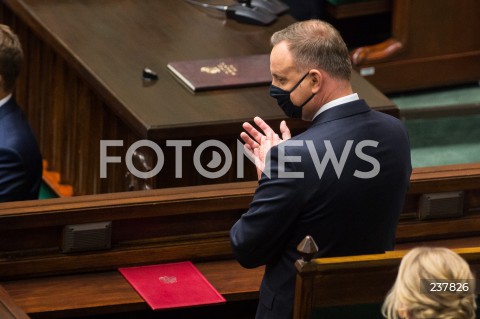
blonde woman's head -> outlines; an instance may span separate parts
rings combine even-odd
[[[408,252],[402,259],[396,281],[386,298],[382,308],[383,315],[389,319],[407,318],[412,319],[471,319],[475,318],[476,305],[475,300],[475,280],[468,264],[463,258],[448,248],[417,247]],[[449,280],[454,283],[467,283],[468,291],[458,292],[429,292],[422,290],[421,279]]]

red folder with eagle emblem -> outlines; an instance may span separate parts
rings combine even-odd
[[[225,300],[219,292],[214,288],[197,268],[189,261],[183,262],[144,266],[119,268],[119,271],[146,302],[154,310],[177,308],[220,303],[224,303]]]

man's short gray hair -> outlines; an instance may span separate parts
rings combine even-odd
[[[271,38],[272,47],[283,41],[286,41],[289,49],[296,63],[296,68],[302,71],[309,68],[318,68],[322,69],[334,77],[339,79],[350,80],[352,67],[348,49],[339,32],[330,24],[320,20],[309,20],[305,21],[297,22],[273,34]]]

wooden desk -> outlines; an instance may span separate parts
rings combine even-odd
[[[152,315],[151,310],[145,302],[118,271],[104,272],[53,277],[7,282],[2,283],[18,306],[33,317],[38,318],[63,318],[114,313],[148,311]],[[257,301],[258,294],[264,267],[249,270],[242,267],[234,260],[194,264],[215,288],[220,292],[230,305],[236,302]],[[231,314],[229,318],[238,318]]]
[[[97,1],[7,0],[0,5],[0,18],[18,33],[25,48],[26,66],[18,85],[16,95],[27,114],[40,141],[41,149],[50,169],[61,173],[63,182],[73,185],[75,195],[125,191],[130,186],[135,189],[181,186],[228,182],[238,180],[233,173],[220,179],[210,180],[199,175],[189,163],[196,146],[208,139],[218,139],[234,150],[242,123],[259,115],[275,126],[285,117],[268,93],[268,86],[223,90],[193,94],[177,82],[165,67],[170,61],[226,57],[268,53],[270,49],[269,38],[272,33],[294,22],[292,17],[285,15],[268,27],[246,25],[224,19],[222,14],[203,9],[178,0],[146,1],[116,0]],[[140,139],[149,139],[160,145],[165,153],[166,163],[159,175],[149,181],[125,180],[126,167],[124,157],[129,146]],[[398,116],[398,110],[393,103],[355,72],[352,80],[356,91],[375,109]],[[124,140],[124,147],[110,148],[108,156],[122,156],[122,164],[108,164],[107,179],[99,178],[100,157],[99,144],[102,139]],[[183,177],[179,179],[174,176],[174,147],[165,148],[166,139],[192,139],[192,147],[184,151]],[[146,167],[153,167],[156,163],[154,152],[148,149],[139,149],[138,163]],[[143,85],[141,77],[144,66],[158,72],[159,80],[152,85]],[[254,165],[246,165],[245,181],[255,179]],[[306,124],[291,121],[290,125],[297,130],[302,130]]]
[[[233,318],[237,319],[252,318],[255,312],[255,307],[258,302],[259,289],[265,267],[246,269],[233,260],[198,263],[194,264],[215,288],[224,296],[227,301],[225,305],[195,307],[190,309],[179,309],[157,312],[158,317],[154,315],[146,303],[123,277],[118,271],[99,272],[38,278],[3,282],[1,284],[8,293],[14,305],[34,318],[83,318],[92,318],[104,314],[111,314],[110,318],[160,318],[164,319],[177,318]],[[474,247],[478,245],[479,237],[467,239],[460,241],[451,240],[427,242],[426,245],[452,248],[467,247]],[[423,244],[419,242],[400,249],[409,249]],[[343,294],[349,290],[343,288],[335,290]],[[357,257],[339,257],[346,260]],[[132,317],[124,315],[124,313],[132,314]]]
[[[57,199],[4,203],[0,208],[0,285],[4,286],[14,303],[34,318],[86,318],[102,314],[111,314],[112,318],[152,318],[152,312],[115,269],[121,267],[191,260],[207,278],[227,299],[226,307],[200,307],[183,316],[176,311],[160,318],[222,318],[243,319],[254,314],[263,268],[246,270],[233,260],[228,232],[232,224],[247,210],[257,182],[243,182],[217,185],[205,185],[177,188],[168,188],[145,191],[91,195]],[[476,247],[480,241],[480,164],[464,164],[445,167],[414,169],[411,185],[397,231],[397,249],[407,249],[420,245],[454,247]],[[111,249],[64,253],[62,233],[64,226],[112,221]],[[464,191],[464,203],[463,216],[425,220],[418,219],[419,199],[422,194],[447,192]],[[123,312],[131,312],[133,317],[123,316]],[[239,316],[241,309],[247,316]],[[198,316],[198,311],[207,313]]]
[[[93,272],[89,273],[38,278],[2,282],[1,284],[11,297],[16,306],[34,318],[90,318],[103,314],[111,314],[113,318],[153,318],[153,313],[145,302],[118,271],[113,270],[106,272]],[[255,307],[258,302],[259,289],[264,270],[264,266],[253,269],[246,269],[242,267],[234,260],[213,261],[194,264],[215,288],[225,297],[227,304],[208,307],[204,306],[187,309],[179,309],[168,311],[156,312],[160,316],[154,318],[168,319],[173,318],[253,318],[255,311]],[[430,246],[441,246],[450,248],[469,247],[477,247],[480,238],[476,237],[470,239],[466,238],[461,241],[450,240],[425,242]],[[423,245],[421,241],[398,249],[407,249]],[[123,316],[122,313],[136,314],[131,317]],[[336,289],[341,293],[345,293],[349,289]],[[339,257],[346,260],[357,257]]]
[[[0,317],[3,319],[30,319],[30,317],[19,307],[14,302],[11,297],[5,289],[0,285]]]

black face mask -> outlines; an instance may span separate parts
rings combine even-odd
[[[270,95],[277,100],[278,105],[284,112],[288,117],[295,118],[301,118],[302,114],[303,106],[309,102],[313,98],[314,94],[313,94],[303,103],[299,106],[295,106],[292,102],[290,98],[290,94],[297,88],[306,77],[310,73],[306,73],[296,84],[293,88],[289,91],[284,90],[272,84],[270,88]]]

